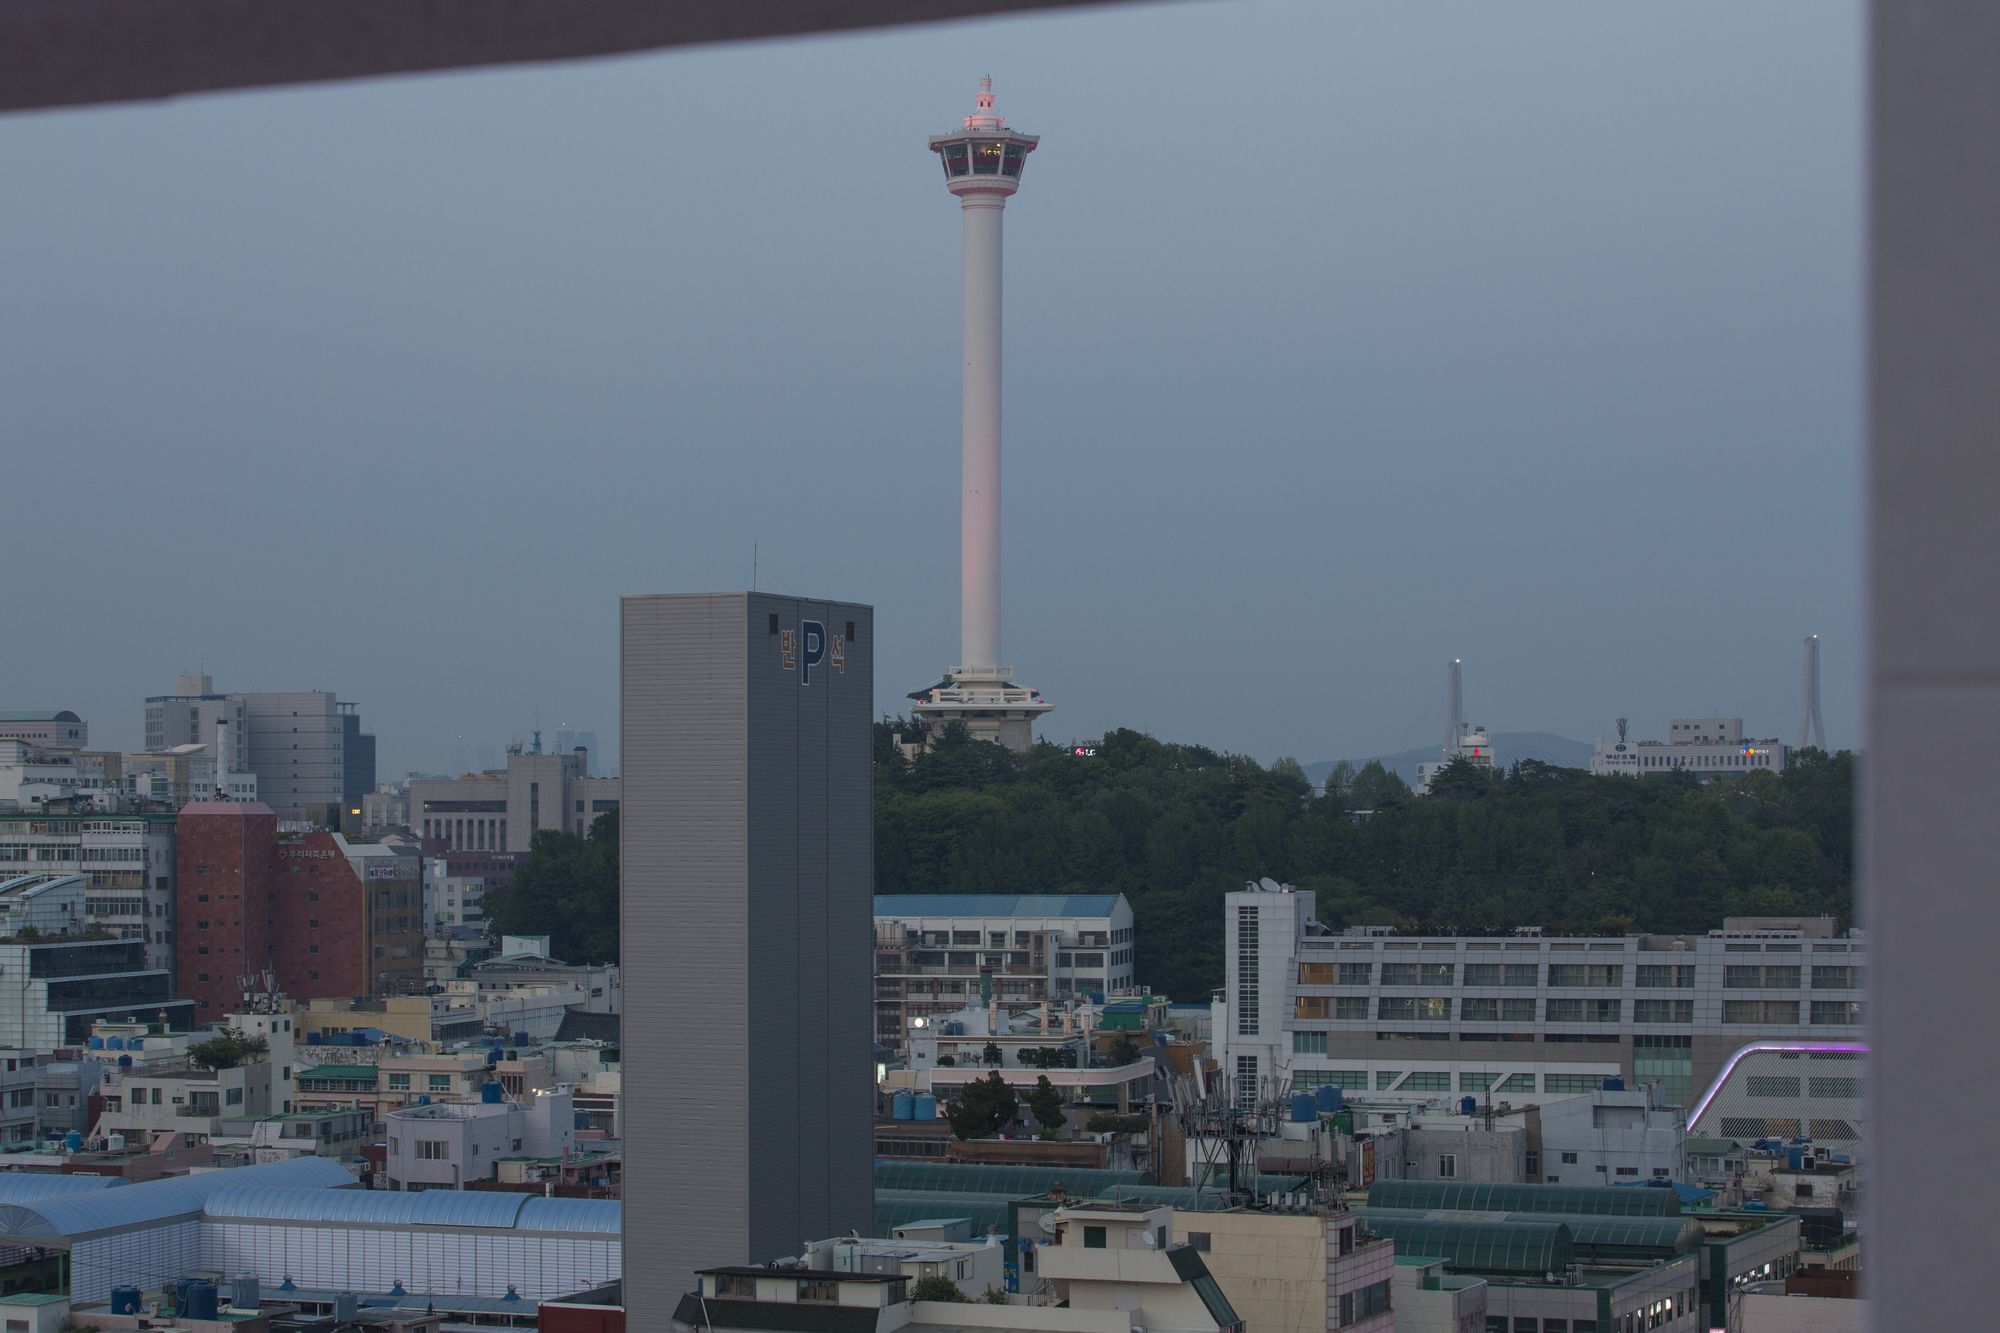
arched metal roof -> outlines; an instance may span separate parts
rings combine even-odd
[[[552,1199],[526,1193],[441,1190],[406,1192],[275,1188],[251,1184],[218,1189],[204,1204],[205,1217],[220,1220],[361,1224],[393,1227],[477,1228],[610,1235],[619,1235],[622,1209],[618,1201],[582,1199]]]
[[[612,1235],[621,1234],[622,1204],[617,1200],[529,1197],[514,1224],[516,1230]]]
[[[65,1175],[10,1171],[0,1173],[0,1204],[16,1204],[76,1194],[94,1193],[106,1189],[125,1186],[129,1183],[120,1177],[83,1174]]]
[[[1369,1229],[1396,1242],[1397,1253],[1441,1257],[1453,1270],[1501,1275],[1541,1276],[1551,1272],[1561,1273],[1575,1262],[1575,1249],[1570,1228],[1558,1222],[1456,1221],[1364,1214]]]
[[[278,1187],[300,1187],[320,1193],[354,1185],[354,1177],[337,1163],[315,1157],[302,1157],[286,1161],[196,1174],[19,1203],[0,1203],[0,1236],[40,1240],[63,1240],[201,1211],[206,1201],[221,1189],[250,1184]]]
[[[1677,1216],[1682,1211],[1678,1197],[1672,1190],[1479,1182],[1395,1180],[1377,1180],[1368,1191],[1369,1207],[1465,1210],[1504,1213],[1510,1212],[1629,1216]]]
[[[268,1221],[345,1222],[398,1226],[436,1226],[511,1229],[529,1195],[509,1192],[438,1190],[406,1192],[272,1188],[247,1183],[219,1190],[207,1200],[203,1210],[207,1217]]]

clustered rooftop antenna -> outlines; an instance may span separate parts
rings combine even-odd
[[[1825,750],[1826,743],[1820,705],[1819,670],[1819,636],[1815,634],[1804,639],[1803,686],[1802,711],[1798,734],[1798,748],[1804,748],[1810,744]]]

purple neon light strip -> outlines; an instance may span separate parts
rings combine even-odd
[[[1690,1113],[1687,1124],[1690,1129],[1700,1120],[1738,1065],[1748,1056],[1758,1053],[1778,1052],[1785,1053],[1816,1052],[1847,1053],[1869,1053],[1869,1048],[1865,1043],[1853,1042],[1797,1041],[1773,1040],[1754,1042],[1746,1045],[1733,1054]]]

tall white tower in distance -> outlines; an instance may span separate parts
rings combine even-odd
[[[1820,707],[1819,636],[1813,634],[1804,639],[1803,684],[1802,712],[1798,732],[1797,748],[1804,749],[1810,744],[1823,749],[1827,747]]]
[[[963,722],[975,738],[994,741],[1018,751],[1032,746],[1034,718],[1053,709],[1036,690],[1016,685],[1001,653],[1001,483],[1002,217],[1007,200],[1018,190],[1027,155],[1038,146],[1038,137],[1011,131],[995,112],[990,77],[982,77],[974,111],[957,132],[929,137],[928,148],[939,157],[949,192],[959,199],[964,223],[962,435],[961,629],[960,660],[936,686],[913,693],[913,712],[929,727],[933,740],[944,723]]]

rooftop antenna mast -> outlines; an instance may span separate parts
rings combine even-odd
[[[1819,635],[1813,634],[1804,639],[1803,684],[1802,711],[1798,734],[1798,748],[1804,748],[1809,744],[1825,749],[1826,743],[1820,705]]]

